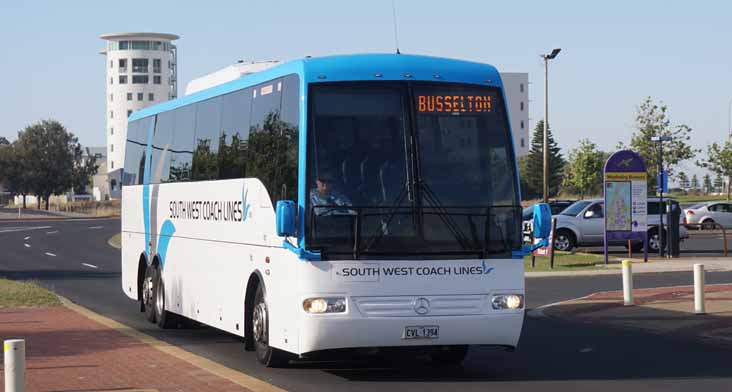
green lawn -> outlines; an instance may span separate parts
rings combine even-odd
[[[118,233],[113,236],[108,240],[108,244],[113,247],[119,249],[121,248],[121,233]]]
[[[47,290],[32,282],[24,281],[14,281],[0,278],[0,308],[38,307],[49,307],[61,305],[61,303],[57,296]]]
[[[581,253],[560,252],[555,252],[554,269],[550,269],[550,261],[549,257],[536,257],[536,265],[533,269],[531,266],[531,256],[524,257],[524,264],[526,272],[537,271],[562,271],[585,270],[591,270],[604,269],[604,255]],[[617,264],[621,261],[614,257],[610,257],[609,262],[612,264]]]
[[[687,195],[671,194],[670,196],[674,199],[681,203],[686,203],[684,204],[692,203],[696,203],[710,201],[717,201],[726,199],[726,195]]]

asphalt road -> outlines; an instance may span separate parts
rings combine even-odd
[[[119,231],[119,220],[0,222],[0,275],[16,279],[35,279],[60,294],[84,306],[165,341],[286,389],[298,391],[371,390],[427,391],[434,390],[461,390],[560,391],[571,390],[618,391],[677,391],[695,389],[707,391],[728,391],[732,382],[732,368],[728,363],[732,351],[717,347],[634,331],[619,330],[531,317],[526,317],[520,347],[512,353],[482,348],[472,349],[462,369],[440,369],[419,361],[403,361],[397,364],[378,357],[367,360],[306,363],[287,369],[266,369],[259,366],[252,352],[244,352],[240,338],[209,328],[182,329],[162,331],[145,322],[137,306],[122,293],[119,280],[120,252],[107,245],[107,239]],[[532,307],[585,295],[595,291],[620,289],[620,278],[616,276],[527,279],[527,303]],[[692,281],[689,273],[638,274],[635,279],[636,288],[688,284]],[[732,283],[732,272],[714,272],[707,275],[707,283]]]

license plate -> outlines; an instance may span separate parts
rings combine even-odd
[[[405,339],[439,339],[439,326],[406,326],[402,338]]]

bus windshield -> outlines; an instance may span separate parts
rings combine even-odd
[[[509,130],[499,89],[481,86],[444,83],[359,82],[355,83],[320,83],[311,85],[307,180],[309,189],[306,211],[306,241],[308,248],[319,249],[326,257],[355,259],[402,256],[453,258],[486,257],[504,257],[520,245],[521,209],[518,200],[515,166]]]

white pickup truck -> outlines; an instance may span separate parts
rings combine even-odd
[[[578,201],[568,207],[559,214],[554,216],[556,220],[556,230],[554,240],[555,250],[568,251],[579,246],[602,246],[604,241],[604,199],[591,199]],[[659,210],[659,198],[648,198],[648,216],[647,220],[648,226],[649,251],[658,251],[660,239],[658,234]],[[681,225],[679,235],[681,240],[688,238],[688,230]],[[642,250],[642,242],[632,242],[633,251],[637,252]],[[681,209],[676,201],[671,200],[672,208]],[[623,245],[627,246],[627,242],[610,243],[610,245]],[[664,213],[663,223],[667,225],[667,219]],[[683,220],[683,214],[680,214],[680,221]]]

